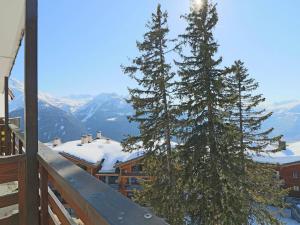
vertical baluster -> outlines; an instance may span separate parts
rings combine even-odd
[[[18,142],[18,146],[19,154],[23,154],[23,149],[22,151],[23,145],[23,143],[19,138]]]
[[[16,136],[14,132],[12,134],[12,154],[15,155],[16,155]]]
[[[20,217],[19,225],[24,225],[24,221],[26,221],[25,198],[26,200],[26,180],[25,176],[26,166],[26,162],[25,158],[21,160],[20,160],[19,164],[18,173],[18,186],[19,204],[19,219]]]
[[[42,165],[40,168],[40,195],[41,215],[41,224],[46,225],[50,224],[49,223],[49,219],[48,204],[48,174],[44,167]]]

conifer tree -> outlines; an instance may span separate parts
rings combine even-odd
[[[140,135],[128,137],[123,143],[124,148],[129,152],[137,148],[143,148],[146,152],[144,171],[153,179],[144,183],[144,190],[138,194],[138,199],[154,208],[154,210],[169,221],[173,225],[182,225],[183,215],[180,209],[181,205],[177,198],[176,189],[175,168],[173,160],[174,150],[171,141],[174,134],[174,124],[176,124],[173,104],[172,93],[174,89],[174,84],[173,79],[174,75],[171,71],[171,67],[166,58],[166,53],[168,50],[168,36],[169,30],[167,24],[167,13],[162,11],[159,4],[156,13],[152,14],[152,19],[146,26],[148,30],[145,34],[143,42],[137,42],[137,47],[141,54],[133,60],[133,65],[124,68],[124,72],[138,83],[138,87],[129,89],[130,98],[127,102],[131,103],[135,111],[134,115],[129,117],[130,121],[137,122],[139,126]]]
[[[273,113],[268,113],[263,109],[257,108],[266,100],[261,94],[257,94],[258,83],[254,79],[250,78],[247,70],[243,62],[237,60],[232,68],[233,73],[228,80],[232,95],[235,101],[231,110],[231,122],[236,125],[239,132],[238,138],[239,142],[238,146],[242,161],[241,160],[242,166],[241,171],[245,174],[242,186],[244,192],[248,194],[248,195],[245,201],[248,201],[249,208],[248,209],[248,221],[257,221],[262,224],[279,224],[279,220],[278,222],[267,209],[267,206],[271,205],[281,207],[283,206],[283,197],[288,193],[281,188],[282,184],[283,183],[274,176],[275,170],[274,166],[260,164],[253,161],[251,156],[264,153],[269,146],[274,146],[272,151],[278,151],[282,150],[277,147],[282,136],[271,137],[271,135],[273,128],[265,130],[262,129],[263,122],[267,120]]]
[[[179,138],[182,144],[179,153],[184,174],[180,177],[184,179],[185,203],[186,212],[191,224],[244,224],[247,213],[240,210],[245,208],[243,199],[245,194],[240,191],[240,180],[241,176],[240,169],[240,156],[238,152],[236,137],[239,133],[233,124],[228,121],[228,113],[225,109],[227,105],[235,104],[227,85],[227,79],[229,72],[221,67],[222,58],[217,57],[218,45],[213,36],[213,32],[218,20],[216,5],[204,0],[200,9],[192,10],[185,18],[188,24],[185,32],[181,37],[186,47],[180,53],[182,60],[176,63],[179,68],[179,75],[181,80],[178,84],[178,95],[181,101],[178,109],[180,121]]]

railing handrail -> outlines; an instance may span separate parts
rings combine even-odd
[[[75,211],[82,220],[88,224],[95,225],[134,225],[166,225],[167,223],[162,219],[152,214],[149,209],[140,206],[89,174],[61,155],[42,143],[39,143],[38,159],[41,166],[47,171],[50,181],[62,196]],[[24,140],[24,135],[14,125],[10,125],[10,127],[15,134],[20,140]]]

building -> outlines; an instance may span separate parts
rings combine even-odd
[[[121,193],[131,199],[134,196],[134,192],[142,189],[141,185],[141,181],[148,180],[150,177],[143,173],[143,160],[144,156],[141,155],[134,158],[127,160],[123,162],[119,161],[114,165],[114,169],[110,172],[111,171],[100,170],[96,176],[105,183],[106,183],[118,190]]]
[[[280,179],[284,180],[284,187],[290,189],[290,197],[296,197],[300,198],[300,142],[299,142],[289,144],[285,150],[275,153],[263,154],[259,156],[253,156],[254,160],[260,163],[266,163],[271,164],[276,166],[277,170],[277,174]]]
[[[85,135],[79,140],[62,143],[56,138],[53,142],[47,145],[53,149],[53,150],[58,152],[63,156],[71,161],[86,171],[122,194],[127,197],[131,198],[133,195],[135,190],[141,190],[141,186],[140,184],[141,180],[145,180],[149,179],[143,172],[143,165],[144,151],[137,151],[132,153],[124,152],[122,145],[118,142],[101,136],[98,133],[95,139],[90,135]]]

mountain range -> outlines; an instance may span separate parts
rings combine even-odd
[[[57,137],[61,138],[63,142],[67,141],[80,139],[81,135],[87,134],[91,134],[95,135],[97,131],[101,131],[103,135],[118,141],[121,141],[126,135],[138,133],[137,125],[129,122],[128,123],[127,116],[133,113],[132,107],[126,102],[125,97],[114,94],[103,93],[96,96],[84,95],[75,95],[61,98],[55,97],[47,93],[39,92],[38,97],[39,140],[43,142],[48,142]],[[24,85],[19,81],[11,78],[10,83],[10,88],[13,92],[15,96],[14,100],[10,102],[10,117],[21,117],[21,124],[23,124],[24,118]],[[20,129],[24,129],[22,125]]]
[[[47,93],[39,92],[39,139],[44,142],[48,142],[52,140],[56,137],[60,137],[63,141],[67,141],[79,139],[81,135],[89,133],[95,135],[97,131],[101,131],[104,135],[120,142],[125,136],[138,133],[138,129],[136,124],[127,122],[127,116],[133,113],[132,107],[126,102],[124,97],[113,93],[103,93],[96,96],[84,95],[75,95],[61,98],[55,97]],[[290,101],[263,105],[267,110],[273,112],[272,117],[264,123],[264,127],[274,127],[274,135],[279,135],[283,134],[286,141],[293,142],[300,140],[300,100]],[[10,86],[15,96],[14,100],[10,102],[11,117],[20,116],[23,121],[24,91],[23,85],[19,80],[10,79]]]

